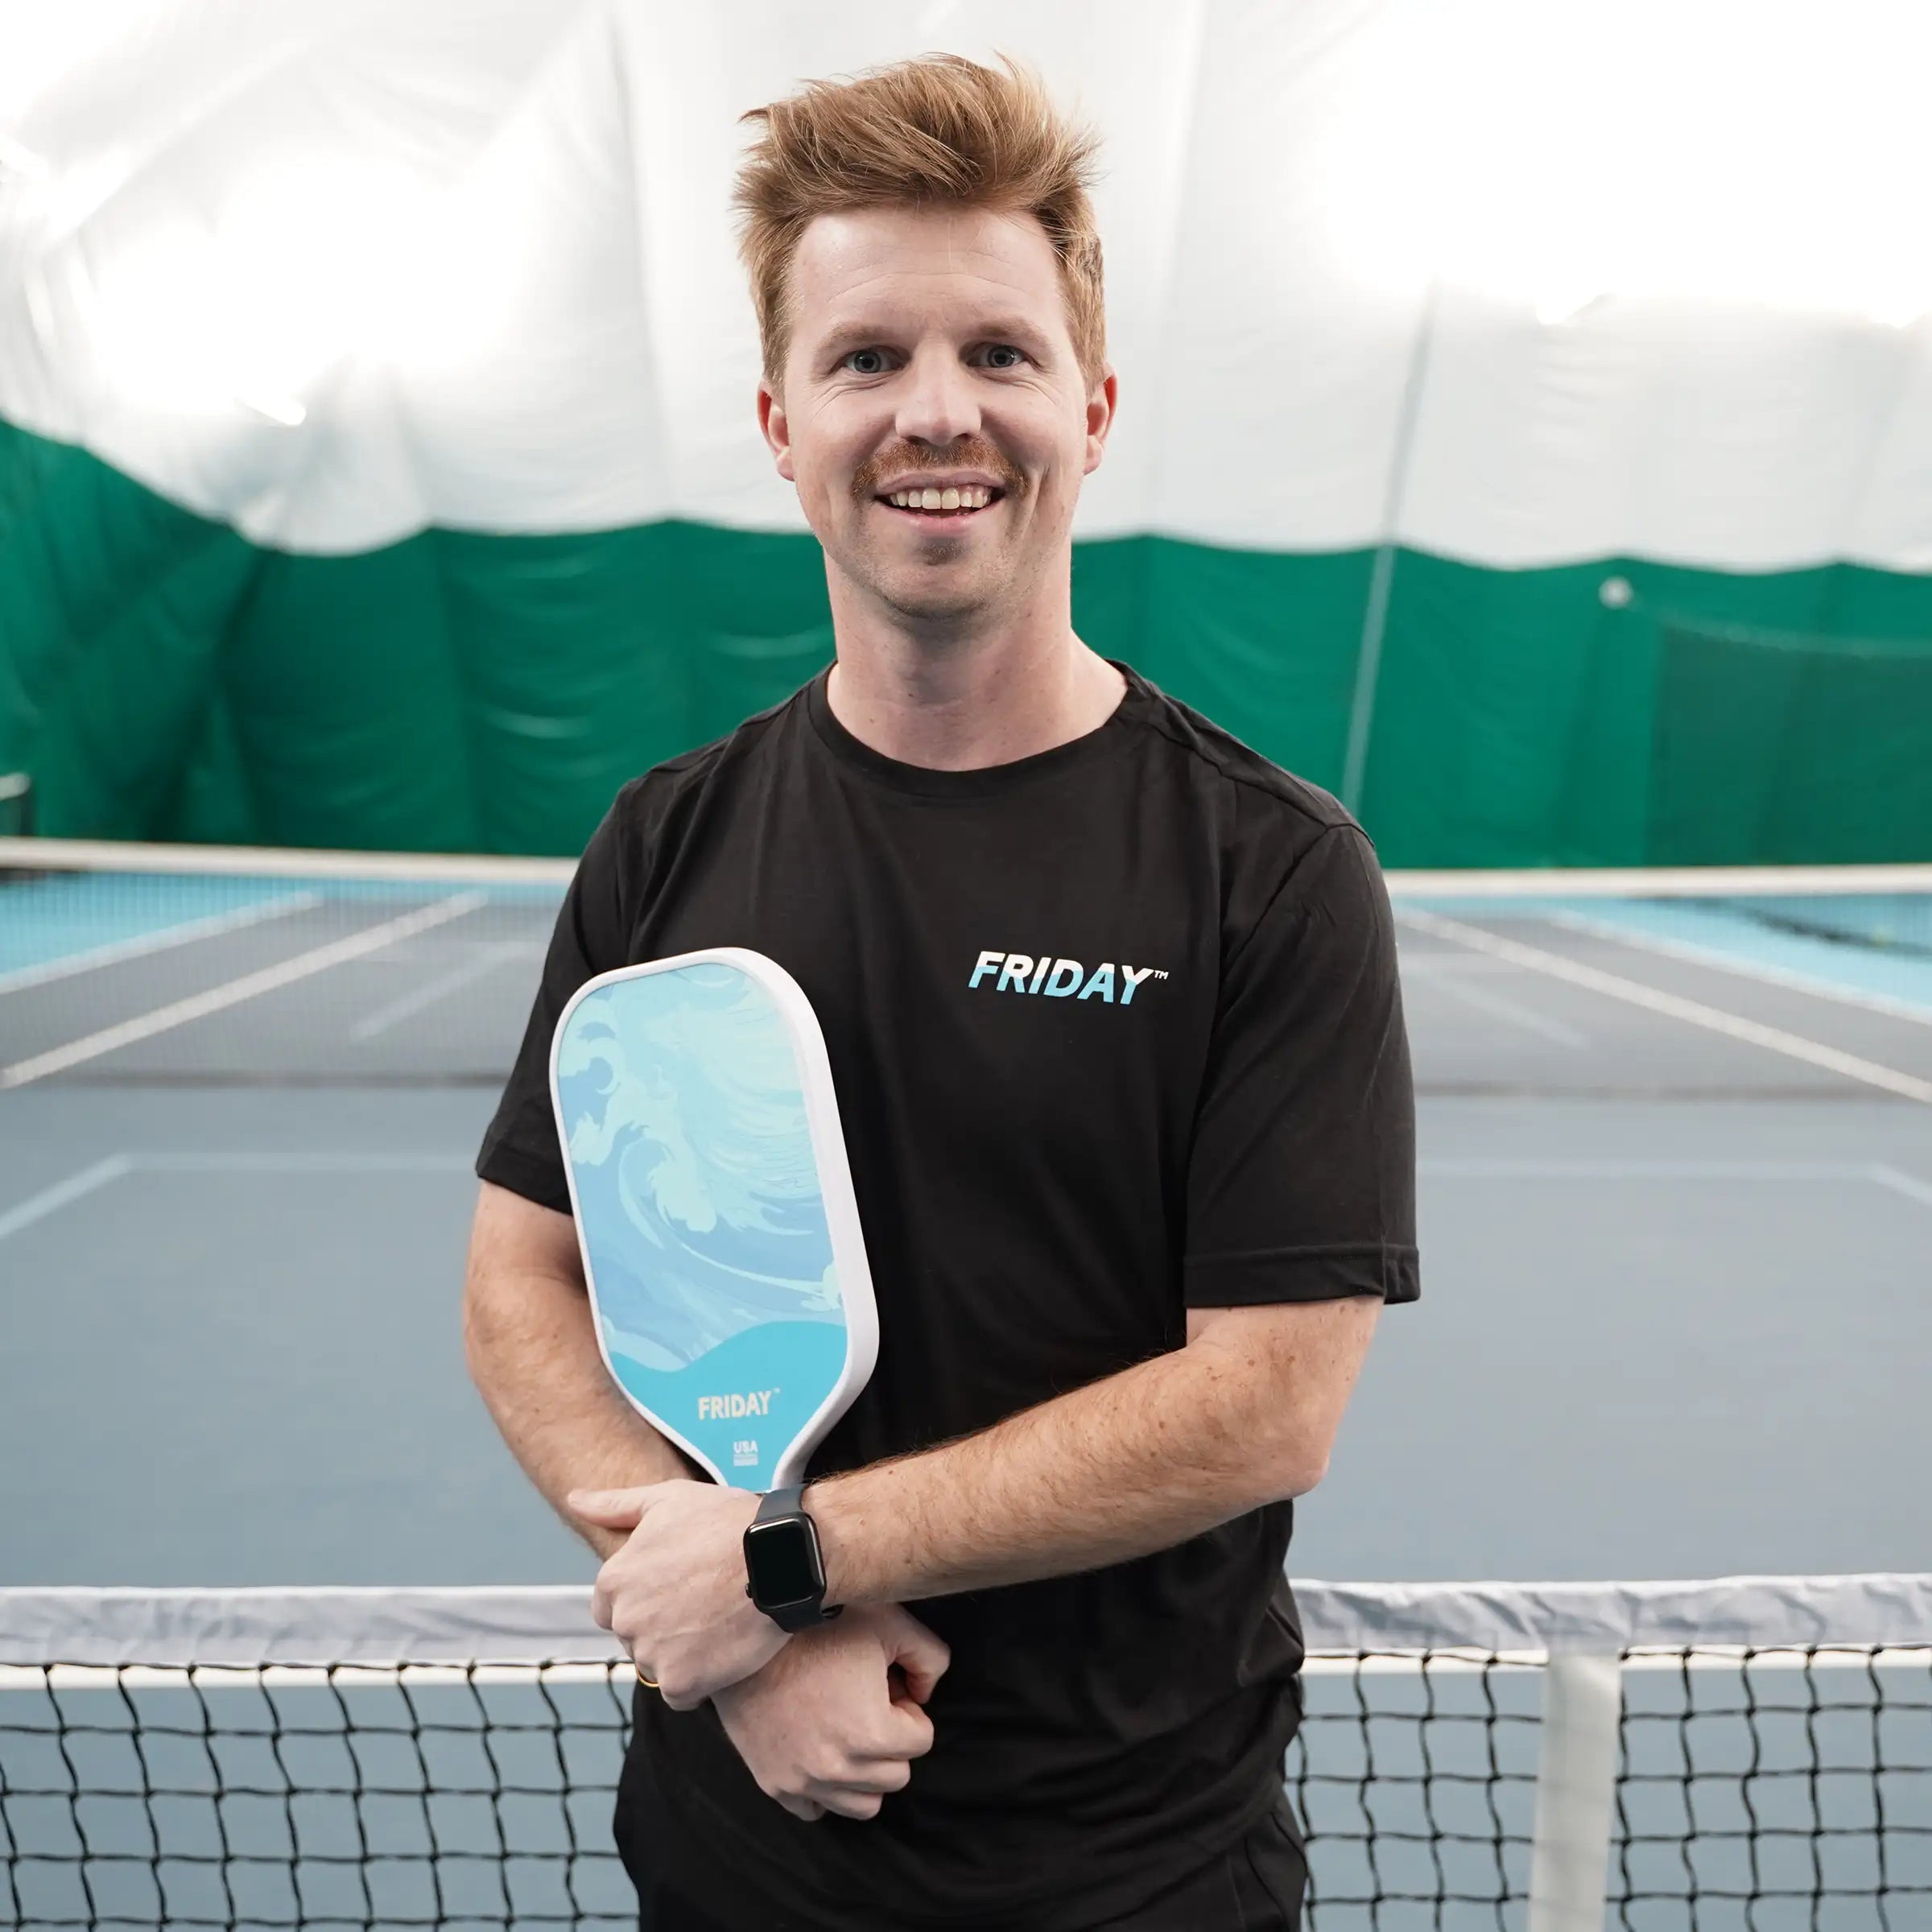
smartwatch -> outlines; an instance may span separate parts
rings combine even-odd
[[[824,1605],[825,1573],[815,1525],[802,1507],[803,1484],[766,1492],[752,1524],[744,1531],[743,1543],[748,1580],[746,1593],[759,1609],[788,1633],[795,1633],[832,1620],[843,1607]]]

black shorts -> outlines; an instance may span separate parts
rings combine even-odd
[[[1307,1872],[1285,1798],[1277,1809],[1224,1855],[1126,1913],[1095,1924],[1088,1932],[1298,1932]],[[729,1923],[711,1916],[667,1888],[639,1856],[641,1847],[634,1836],[624,1847],[626,1864],[638,1889],[641,1905],[640,1932],[786,1932],[767,1916],[754,1926]]]

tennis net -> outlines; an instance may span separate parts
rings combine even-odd
[[[1932,1575],[1609,1585],[1301,1585],[1307,1719],[1285,1773],[1309,1837],[1313,1932],[1572,1932],[1586,1925],[1681,1932],[1904,1932],[1932,1922]],[[22,1928],[630,1926],[636,1913],[609,1835],[630,1686],[576,1590],[0,1591],[0,1907]]]
[[[31,777],[24,773],[0,771],[0,836],[28,837],[34,832],[34,790]]]
[[[0,837],[0,1086],[65,1082],[382,1085],[499,1084],[513,1059],[572,865],[567,861],[112,844]],[[1424,1092],[1839,1093],[1878,1090],[1932,1100],[1932,866],[1811,869],[1391,873],[1418,1081]]]
[[[0,839],[0,1087],[43,1081],[374,1085],[499,1084],[510,1067],[572,866],[554,861],[187,847],[142,847],[37,839]]]

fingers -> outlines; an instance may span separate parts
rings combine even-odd
[[[627,1531],[635,1528],[662,1484],[617,1490],[572,1490],[565,1497],[566,1508],[582,1520],[609,1530]]]
[[[867,1763],[848,1762],[836,1776],[792,1776],[761,1782],[766,1792],[784,1809],[806,1822],[812,1822],[828,1811],[850,1818],[865,1819],[877,1816],[885,1796],[905,1788],[910,1778],[910,1765],[902,1759]]]
[[[768,1767],[758,1777],[761,1788],[785,1808],[807,1821],[817,1814],[803,1807],[811,1806],[847,1818],[863,1819],[877,1816],[886,1796],[905,1789],[913,1776],[910,1761],[896,1752],[874,1756],[862,1754],[860,1748],[832,1748],[821,1743],[802,1760],[783,1768]]]
[[[923,1705],[950,1664],[950,1652],[941,1638],[900,1609],[864,1608],[841,1624],[791,1639],[788,1666],[768,1676],[754,1670],[717,1699],[729,1739],[766,1794],[803,1822],[827,1813],[859,1821],[877,1817],[886,1798],[911,1783],[914,1764],[934,1748],[935,1728]],[[675,1667],[663,1677],[667,1703],[679,1699]]]
[[[922,1757],[931,1750],[935,1736],[931,1720],[917,1703],[893,1703],[880,1719],[875,1744],[877,1759],[881,1769],[890,1768],[891,1762]]]
[[[906,1788],[911,1779],[910,1762],[895,1756],[856,1766],[840,1779],[836,1788],[843,1794],[881,1797]]]
[[[836,1782],[814,1781],[810,1788],[811,1798],[827,1810],[847,1818],[867,1819],[878,1815],[885,1796],[905,1788],[910,1779],[910,1765],[903,1760],[895,1759],[854,1768]]]
[[[841,1792],[835,1794],[828,1794],[825,1800],[824,1809],[849,1818],[863,1820],[875,1818],[883,1806],[881,1796]]]
[[[614,1556],[601,1567],[593,1584],[591,1603],[592,1618],[598,1626],[612,1633],[629,1645],[628,1633],[617,1629],[617,1591],[622,1579],[622,1573],[613,1567],[618,1559]]]
[[[950,1663],[950,1648],[938,1636],[906,1612],[898,1611],[886,1625],[890,1664],[896,1664],[902,1673],[908,1693],[920,1704],[927,1703]]]

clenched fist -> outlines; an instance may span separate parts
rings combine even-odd
[[[727,1733],[762,1790],[799,1818],[816,1819],[827,1810],[860,1820],[876,1816],[886,1794],[904,1788],[910,1778],[912,1761],[931,1749],[935,1731],[923,1707],[950,1662],[946,1644],[902,1608],[854,1607],[834,1622],[798,1635],[754,1674],[713,1696]]]
[[[687,1711],[762,1667],[786,1642],[786,1633],[748,1598],[741,1537],[759,1505],[756,1494],[698,1481],[674,1480],[621,1491],[571,1492],[566,1505],[583,1520],[630,1534],[600,1571],[592,1600],[594,1619],[621,1640],[641,1674],[657,1683],[670,1707]]]

